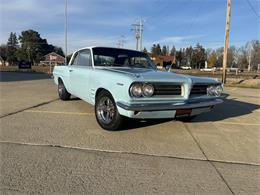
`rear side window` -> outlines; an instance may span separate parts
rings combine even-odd
[[[75,54],[75,56],[72,62],[72,65],[81,66],[92,66],[92,63],[90,50],[82,50]]]

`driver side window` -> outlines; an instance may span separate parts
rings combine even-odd
[[[82,50],[76,53],[73,60],[71,65],[80,66],[92,66],[92,63],[90,50],[86,49],[84,50]]]

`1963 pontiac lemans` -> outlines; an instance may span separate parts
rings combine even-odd
[[[137,118],[141,119],[185,117],[189,118],[198,114],[212,110],[216,104],[222,103],[222,84],[214,79],[202,77],[197,77],[158,70],[150,59],[147,54],[132,50],[102,47],[87,47],[74,52],[68,66],[55,66],[53,73],[55,82],[58,86],[58,93],[61,100],[68,100],[71,94],[95,106],[95,113],[97,121],[102,128],[109,130],[115,130],[120,128],[125,118]]]

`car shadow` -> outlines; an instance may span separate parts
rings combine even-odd
[[[226,119],[238,117],[245,115],[247,115],[260,108],[260,105],[256,104],[248,103],[249,102],[244,102],[234,99],[225,99],[223,103],[216,106],[215,107],[211,112],[203,113],[195,117],[193,120],[189,121],[190,122],[213,122],[220,121]]]
[[[80,98],[73,96],[68,100],[66,101],[75,101],[82,100]]]
[[[134,119],[130,118],[126,120],[123,125],[122,128],[116,131],[123,131],[135,129],[146,127],[153,126],[159,124],[161,124],[169,122],[173,120],[172,118],[164,119]]]
[[[51,75],[44,73],[40,73],[32,72],[34,73],[22,72],[0,72],[0,82],[8,82],[23,81],[38,80],[47,79],[51,79],[52,77]]]

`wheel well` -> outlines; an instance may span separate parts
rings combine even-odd
[[[109,91],[103,88],[98,88],[100,89],[97,89],[95,96],[95,100],[96,98],[101,91]]]
[[[63,83],[62,79],[59,77],[58,80],[58,84],[59,84]]]
[[[103,91],[106,91],[113,97],[111,93],[109,93],[111,92],[104,88],[101,88],[97,89],[95,96],[95,102],[98,95],[99,94]]]

